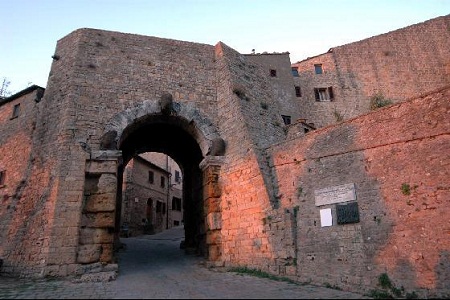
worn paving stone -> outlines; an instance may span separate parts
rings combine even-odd
[[[202,258],[191,255],[186,255],[179,247],[183,234],[181,228],[176,228],[159,234],[122,239],[127,246],[125,251],[119,253],[119,275],[116,280],[107,282],[83,282],[75,283],[68,280],[49,280],[43,279],[35,280],[19,278],[0,277],[0,299],[163,299],[260,299],[354,299],[371,298],[359,294],[309,285],[301,285],[280,281],[206,268]]]

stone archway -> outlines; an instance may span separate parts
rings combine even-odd
[[[122,177],[123,167],[135,154],[152,151],[163,152],[171,156],[190,176],[183,176],[183,197],[187,204],[185,223],[186,245],[192,248],[215,264],[220,264],[221,256],[220,234],[221,224],[219,175],[225,149],[225,144],[218,134],[215,126],[194,107],[172,102],[170,95],[165,94],[160,101],[145,101],[133,108],[115,115],[106,126],[101,141],[101,150],[92,153],[87,163],[85,191],[85,207],[82,218],[83,222],[80,233],[80,244],[77,263],[114,263],[114,245],[118,245],[119,241]]]

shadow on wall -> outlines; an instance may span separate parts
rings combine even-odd
[[[376,254],[388,240],[388,236],[392,229],[393,221],[387,216],[384,201],[379,191],[380,185],[376,177],[371,176],[366,169],[366,158],[356,139],[358,129],[351,124],[344,124],[340,126],[331,127],[312,133],[304,138],[310,146],[304,146],[307,154],[303,163],[297,185],[302,190],[298,194],[300,208],[298,220],[298,273],[304,282],[309,280],[323,284],[331,284],[351,290],[358,286],[363,289],[374,282],[380,271],[374,262]],[[338,214],[338,209],[350,207],[350,204],[357,207],[357,218],[350,218],[349,211],[346,215]],[[325,270],[321,274],[317,274],[317,270]],[[319,193],[322,201],[317,201]]]

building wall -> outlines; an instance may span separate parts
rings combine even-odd
[[[450,85],[450,33],[448,29],[450,22],[450,16],[447,15],[356,42],[332,48],[328,52],[293,64],[294,67],[298,67],[300,84],[303,91],[301,110],[302,116],[320,127],[336,123],[341,117],[347,119],[370,111],[370,97],[380,93],[385,99],[391,99],[393,103],[401,102],[421,94],[430,92]],[[316,102],[313,89],[317,87],[327,87],[332,85],[335,96],[334,101]],[[314,73],[314,64],[323,64],[324,73],[319,75]]]
[[[416,292],[422,297],[434,297],[448,293],[450,242],[448,236],[449,224],[446,217],[450,212],[447,203],[450,198],[448,177],[450,120],[448,116],[450,105],[450,88],[382,109],[342,123],[313,131],[300,138],[273,146],[274,164],[280,188],[281,200],[285,219],[293,219],[296,277],[304,282],[335,285],[348,290],[356,289],[367,293],[375,289],[381,289],[378,285],[378,277],[385,272],[397,288],[404,287],[406,292]],[[343,203],[317,203],[318,193],[327,187],[338,193],[336,187],[354,183],[355,198],[340,198],[331,192],[325,195],[328,200],[344,199]],[[347,204],[355,201],[359,208],[359,223],[337,224],[337,204]],[[332,209],[332,226],[322,227],[321,209]],[[266,230],[284,223],[273,218]]]
[[[274,53],[272,54],[253,54],[245,55],[245,59],[250,62],[261,65],[266,74],[269,78],[269,81],[272,87],[273,93],[273,101],[278,101],[282,115],[290,117],[292,123],[296,121],[300,117],[299,112],[300,112],[298,100],[295,96],[294,79],[292,75],[290,63],[289,53]],[[276,76],[271,76],[269,72],[272,70],[276,71]],[[247,79],[249,78],[243,77]]]
[[[143,159],[135,158],[128,163],[124,173],[124,179],[122,215],[121,223],[127,222],[129,226],[130,236],[134,236],[142,234],[151,234],[160,232],[166,229],[167,215],[167,203],[170,196],[168,186],[168,179],[169,177],[167,172],[149,163]],[[149,182],[149,171],[153,172],[154,182]],[[143,219],[147,219],[149,227],[144,229]],[[161,186],[161,178],[164,178],[164,186]]]
[[[12,100],[1,103],[0,112],[0,170],[5,173],[4,184],[0,186],[0,258],[6,258],[1,271],[7,274],[18,274],[32,275],[40,271],[46,261],[51,241],[51,220],[54,216],[54,211],[52,207],[51,197],[55,192],[51,185],[52,176],[45,165],[46,158],[45,153],[41,152],[41,145],[45,142],[41,131],[36,128],[37,120],[41,113],[43,104],[41,101],[43,89],[33,85],[20,93],[10,96]],[[19,115],[13,119],[13,107],[20,104]]]
[[[170,186],[169,193],[170,193],[169,198],[169,228],[176,226],[175,224],[181,225],[183,222],[183,197],[182,193],[183,187],[183,176],[182,171],[179,165],[169,156],[165,154],[156,152],[147,152],[140,155],[154,164],[170,173],[168,180]],[[172,201],[174,197],[181,200],[181,210],[174,210],[174,207],[172,205]],[[178,174],[178,180],[176,174]]]

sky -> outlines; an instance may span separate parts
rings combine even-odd
[[[1,15],[0,20],[0,80],[5,79],[10,82],[8,89],[10,93],[18,92],[33,84],[46,87],[51,64],[57,41],[78,28],[92,28],[115,31],[214,45],[221,41],[241,53],[248,54],[254,49],[256,53],[290,52],[291,63],[327,52],[330,48],[354,42],[441,16],[448,15],[450,11],[450,0],[188,0],[0,0]]]

